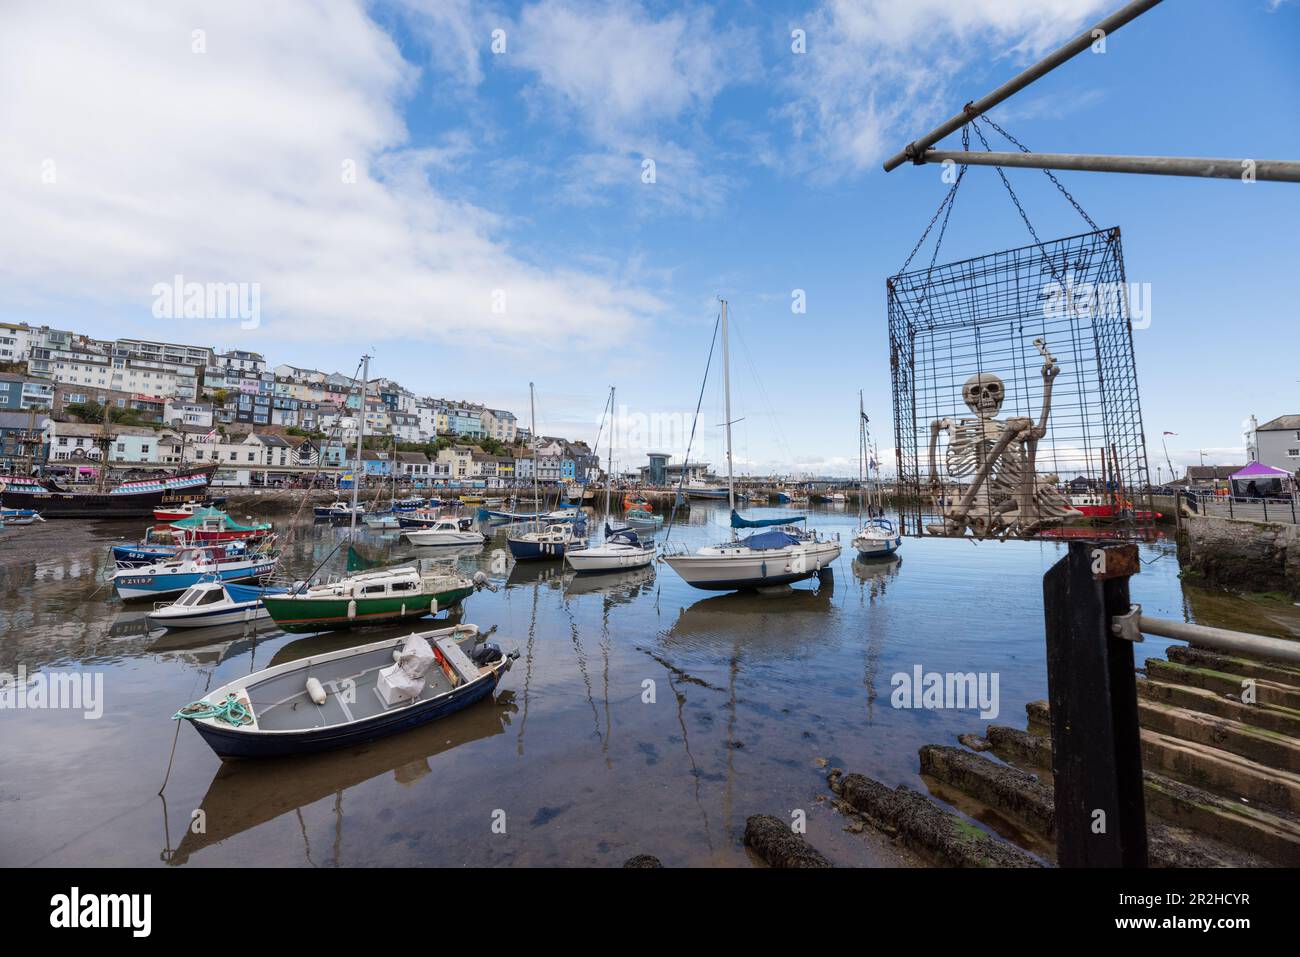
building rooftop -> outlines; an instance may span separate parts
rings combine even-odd
[[[1300,414],[1289,414],[1280,416],[1268,422],[1257,426],[1256,431],[1267,431],[1300,430]]]

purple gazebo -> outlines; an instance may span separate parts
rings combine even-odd
[[[1285,497],[1291,494],[1294,484],[1294,475],[1284,469],[1276,468],[1255,460],[1229,477],[1234,497]]]

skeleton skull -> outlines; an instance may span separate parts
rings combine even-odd
[[[971,411],[982,418],[989,418],[997,415],[1005,397],[1005,389],[1003,381],[996,375],[991,373],[977,373],[968,379],[962,389],[963,399]]]

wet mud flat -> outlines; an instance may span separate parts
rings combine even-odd
[[[1006,724],[1046,692],[1040,577],[1059,553],[1055,546],[1016,542],[993,547],[909,539],[900,561],[872,565],[843,555],[829,584],[800,586],[781,596],[710,595],[691,589],[663,565],[602,580],[578,579],[557,563],[498,566],[505,532],[491,528],[486,546],[447,555],[463,573],[486,572],[499,589],[471,595],[459,617],[493,631],[492,641],[521,655],[491,700],[431,725],[366,746],[294,761],[222,762],[171,714],[209,689],[274,664],[411,630],[368,629],[320,635],[285,635],[271,624],[180,633],[150,631],[146,606],[119,602],[104,581],[111,572],[110,543],[140,536],[144,522],[49,523],[0,533],[0,668],[102,674],[106,708],[97,721],[66,711],[0,713],[0,763],[19,770],[0,783],[0,863],[174,866],[619,866],[641,854],[669,866],[763,866],[763,847],[790,861],[818,860],[777,840],[771,821],[800,826],[801,838],[832,866],[918,865],[934,861],[902,840],[840,809],[826,778],[834,768],[932,794],[918,757],[921,747]],[[940,671],[998,672],[1001,714],[984,720],[975,711],[895,708],[890,679],[917,666]],[[340,571],[347,529],[278,519],[288,575]],[[1191,605],[1171,556],[1150,548],[1134,596],[1154,613],[1180,618]],[[672,537],[691,546],[725,538],[726,510],[695,508]],[[430,555],[390,535],[361,529],[357,548],[394,563]],[[996,837],[996,819],[974,808],[946,805],[966,829]],[[844,509],[812,511],[815,526],[848,532],[856,517]]]

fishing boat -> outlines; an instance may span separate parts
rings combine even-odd
[[[208,507],[202,503],[191,503],[175,506],[166,506],[152,510],[155,521],[162,523],[170,523],[192,517],[196,511]]]
[[[817,576],[840,556],[841,548],[838,538],[823,538],[814,531],[799,528],[788,518],[746,520],[735,511],[735,484],[733,468],[731,398],[729,371],[728,320],[727,302],[722,299],[720,320],[724,381],[728,493],[731,510],[731,541],[664,556],[664,560],[690,585],[701,589],[727,591],[775,588]],[[737,539],[736,529],[762,527],[766,529]]]
[[[624,515],[623,520],[625,524],[642,529],[651,528],[657,529],[663,525],[664,517],[644,509],[630,509]]]
[[[901,548],[901,536],[892,522],[884,516],[883,499],[880,491],[878,458],[870,442],[869,421],[864,409],[862,395],[860,390],[859,426],[860,430],[859,468],[859,526],[854,533],[852,544],[861,558],[882,558],[892,556]],[[868,517],[864,520],[862,511],[865,505]],[[869,461],[868,448],[872,449]],[[877,474],[872,481],[872,471]]]
[[[157,603],[147,618],[152,626],[173,629],[188,629],[246,623],[268,619],[269,615],[262,603],[263,595],[285,593],[287,588],[264,588],[206,579],[194,584],[173,602]]]
[[[268,576],[275,571],[276,555],[267,549],[249,549],[242,541],[225,546],[206,548],[181,548],[176,555],[153,564],[116,570],[112,577],[114,588],[121,599],[125,601],[159,597],[182,593],[205,578],[212,577],[224,582],[249,580]]]
[[[85,491],[64,487],[54,480],[17,477],[0,477],[0,503],[6,508],[36,510],[46,519],[63,518],[149,518],[155,509],[203,500],[206,496],[216,465],[200,470],[179,472],[175,475],[124,482],[108,491]]]
[[[484,496],[476,494],[470,494],[466,495],[462,495],[458,498],[460,502],[467,505],[480,505],[484,504],[486,500]]]
[[[344,501],[337,501],[327,506],[315,506],[314,511],[314,517],[319,520],[342,521],[350,521],[354,514],[360,519],[366,512],[364,505],[358,504],[354,505]]]
[[[444,565],[432,566],[420,563],[357,573],[337,579],[299,587],[283,595],[265,596],[263,603],[278,626],[288,631],[312,631],[389,623],[432,614],[458,605],[481,584]]]
[[[402,534],[412,545],[423,546],[448,546],[482,544],[486,539],[483,533],[472,527],[464,527],[461,520],[450,518],[444,518],[431,526],[424,528],[406,530]]]
[[[533,561],[562,560],[569,549],[585,545],[587,541],[585,526],[568,523],[558,523],[532,529],[507,536],[507,544],[515,561]]]
[[[465,630],[450,628],[421,632],[286,662],[232,681],[176,713],[173,718],[188,720],[219,757],[275,757],[318,752],[373,741],[455,713],[489,696],[519,653],[504,654],[496,644],[480,643],[466,649],[456,640]]]
[[[247,539],[262,538],[270,534],[272,530],[271,523],[259,523],[252,525],[243,525],[235,521],[227,514],[219,509],[209,508],[195,512],[191,517],[171,522],[170,526],[186,543],[206,543]]]
[[[36,522],[45,522],[44,518],[35,509],[0,508],[0,525],[7,526],[23,526],[30,525]]]

